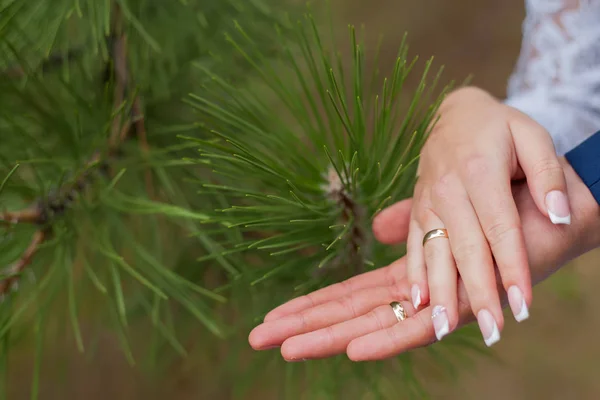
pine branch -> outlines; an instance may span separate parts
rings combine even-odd
[[[339,268],[341,262],[354,263],[354,273],[359,273],[364,272],[365,262],[367,261],[363,255],[368,254],[367,248],[368,234],[366,230],[366,224],[365,217],[367,213],[366,207],[355,200],[347,190],[340,177],[334,168],[330,167],[328,174],[327,183],[325,190],[327,196],[341,208],[341,223],[346,224],[351,224],[346,240],[347,240],[346,251],[341,253],[331,264],[331,268]]]
[[[114,64],[114,73],[116,82],[115,86],[113,103],[116,111],[122,105],[125,100],[126,95],[134,89],[134,82],[130,72],[128,61],[127,46],[127,38],[123,30],[123,12],[119,4],[115,2],[113,8],[113,15],[114,21],[113,32],[114,38],[112,49],[112,60]],[[132,109],[129,117],[121,127],[121,117],[115,116],[111,133],[110,142],[113,147],[118,147],[120,143],[124,142],[132,132],[132,126],[143,154],[147,156],[149,152],[144,116],[142,111],[141,98],[137,93],[132,101]],[[151,172],[149,168],[145,175],[147,193],[153,198],[154,191]]]
[[[33,257],[37,252],[40,246],[46,239],[48,235],[47,231],[40,229],[34,233],[33,237],[29,245],[22,255],[20,259],[8,267],[3,271],[7,278],[0,282],[0,299],[3,299],[6,294],[12,289],[16,290],[20,276],[26,267],[31,261]]]
[[[24,209],[15,211],[6,211],[0,214],[0,222],[6,225],[10,224],[29,223],[44,226],[43,234],[36,234],[30,246],[23,254],[20,261],[9,267],[8,271],[13,274],[15,270],[22,271],[30,262],[38,247],[49,235],[52,229],[52,224],[56,217],[63,215],[73,202],[93,181],[98,170],[104,175],[108,175],[111,162],[119,157],[121,150],[121,146],[129,137],[133,127],[145,155],[149,152],[144,119],[141,110],[141,101],[138,94],[132,101],[132,111],[123,123],[119,109],[125,101],[126,95],[132,91],[132,80],[129,75],[129,68],[127,60],[127,45],[126,36],[123,31],[123,15],[120,7],[116,2],[113,8],[114,17],[113,31],[108,43],[112,45],[112,66],[115,85],[113,97],[113,109],[115,113],[112,123],[106,156],[97,151],[74,177],[69,184],[63,185],[50,194],[39,199],[32,205]],[[5,293],[16,280],[16,278],[8,278],[0,282],[0,294]],[[146,170],[146,186],[149,194],[153,194],[151,171]]]

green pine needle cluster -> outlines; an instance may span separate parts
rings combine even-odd
[[[276,354],[248,354],[245,334],[263,313],[290,297],[386,264],[402,255],[402,250],[380,245],[371,237],[371,218],[388,205],[410,195],[415,179],[416,160],[448,87],[437,89],[438,73],[430,77],[431,60],[417,73],[417,59],[409,59],[406,41],[401,44],[391,76],[381,77],[376,62],[367,65],[364,44],[351,26],[349,53],[337,51],[310,14],[298,19],[294,4],[265,0],[0,0],[0,259],[0,397],[12,392],[10,354],[24,348],[33,353],[31,399],[42,393],[44,350],[58,340],[70,336],[78,351],[89,354],[97,336],[111,328],[130,364],[146,362],[166,373],[173,360],[185,357],[209,364],[219,361],[214,382],[222,387],[237,382],[228,395],[243,398],[260,384],[275,386],[279,398],[316,398],[366,392],[385,399],[398,383],[408,388],[408,394],[422,395],[412,354],[389,362],[355,366],[338,357],[309,367],[281,365]],[[473,345],[469,331],[446,341],[454,358]],[[439,365],[448,365],[448,357],[437,345],[428,350]],[[422,75],[415,91],[404,90],[410,75]],[[266,383],[251,371],[273,371]],[[393,384],[389,374],[399,374],[403,378]]]
[[[215,210],[204,223],[228,248],[220,254],[241,260],[248,252],[257,251],[268,257],[260,259],[254,284],[277,275],[304,273],[305,290],[322,284],[323,271],[339,271],[335,278],[365,271],[392,261],[386,253],[377,248],[370,235],[370,225],[374,216],[387,205],[410,196],[414,183],[417,157],[431,127],[446,88],[436,91],[439,72],[429,84],[428,77],[432,62],[427,61],[417,90],[409,96],[402,90],[417,61],[408,59],[408,48],[403,40],[391,77],[383,79],[371,65],[365,65],[364,51],[354,27],[350,27],[351,57],[347,61],[340,51],[329,50],[313,18],[308,16],[294,28],[293,39],[280,36],[281,55],[275,63],[262,55],[256,41],[238,24],[236,35],[227,37],[254,70],[257,81],[250,87],[241,89],[230,84],[216,73],[206,70],[212,81],[200,95],[192,94],[187,101],[197,111],[203,130],[210,131],[210,136],[184,137],[198,144],[200,156],[193,161],[212,170],[211,182],[202,184],[202,193],[222,197],[224,206]]]

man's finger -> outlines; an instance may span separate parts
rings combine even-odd
[[[392,326],[396,324],[402,324],[408,320],[398,322],[397,318],[389,305],[381,305],[362,316],[339,323],[325,328],[301,335],[289,338],[282,345],[281,352],[284,358],[289,361],[304,359],[315,359],[328,357],[344,353],[349,343],[354,339],[378,330]],[[414,313],[410,301],[400,301],[409,316]]]
[[[372,230],[377,240],[384,244],[398,244],[403,243],[407,240],[409,228],[409,220],[413,202],[412,199],[407,199],[396,203],[384,209],[374,218]]]
[[[381,286],[353,291],[347,295],[317,306],[274,320],[261,324],[252,331],[249,337],[249,342],[254,349],[264,349],[280,345],[288,338],[329,327],[336,324],[359,317],[369,312],[378,306],[395,301],[407,300],[410,296],[407,281],[402,279],[399,283],[389,286]]]
[[[358,275],[340,283],[337,283],[303,296],[293,299],[274,309],[265,316],[264,321],[267,322],[284,317],[284,316],[300,312],[303,310],[346,296],[353,291],[371,287],[382,286],[390,286],[401,280],[405,275],[405,266],[406,262],[404,256],[386,267]]]

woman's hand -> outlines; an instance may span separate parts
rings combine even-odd
[[[346,352],[352,360],[374,360],[383,359],[434,342],[436,338],[431,317],[432,305],[416,312],[410,301],[410,285],[406,272],[406,258],[402,258],[390,266],[372,271],[295,299],[271,311],[265,318],[265,322],[251,332],[249,342],[254,349],[261,350],[281,346],[281,353],[286,360],[295,361],[327,357]],[[587,188],[566,162],[561,160],[565,172],[573,218],[572,224],[562,229],[553,224],[546,216],[541,214],[525,183],[513,184],[514,199],[523,227],[526,253],[531,269],[532,282],[538,283],[570,260],[600,245],[600,208]],[[407,235],[407,227],[411,206],[411,199],[396,204],[381,212],[375,220],[373,229],[379,241],[390,244],[403,242]],[[465,284],[459,279],[457,327],[473,320],[473,314]],[[410,317],[399,324],[389,305],[390,301],[400,301]],[[506,295],[500,284],[498,288],[505,301]]]
[[[520,321],[528,317],[528,308],[532,300],[531,281],[520,218],[511,191],[511,181],[526,177],[533,202],[542,214],[555,224],[569,224],[571,219],[564,174],[550,136],[539,124],[520,112],[499,102],[484,91],[474,88],[463,88],[449,95],[440,108],[440,119],[422,151],[419,168],[419,181],[415,189],[407,246],[406,270],[414,308],[429,303],[433,306],[435,330],[438,340],[455,329],[459,321],[457,281],[459,275],[465,287],[473,313],[477,318],[487,346],[499,341],[504,322],[494,266],[495,261],[503,287],[508,293],[515,318]],[[431,230],[445,228],[450,239],[435,239],[423,244],[424,235]]]

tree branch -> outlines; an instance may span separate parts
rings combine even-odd
[[[130,136],[133,126],[143,154],[148,154],[149,150],[140,96],[136,94],[132,102],[132,111],[124,121],[119,110],[124,104],[127,94],[132,92],[132,81],[127,60],[127,45],[126,36],[123,29],[123,18],[120,6],[114,2],[113,7],[113,25],[109,43],[111,50],[112,68],[115,80],[113,98],[113,105],[114,115],[108,140],[108,150],[106,155],[95,153],[89,160],[81,172],[75,176],[71,183],[60,187],[53,193],[37,201],[36,205],[17,211],[6,211],[0,214],[0,224],[9,225],[21,223],[31,223],[45,227],[36,232],[30,245],[25,251],[19,261],[7,268],[7,274],[12,276],[0,282],[0,295],[7,293],[12,286],[18,281],[18,276],[24,269],[31,261],[39,246],[50,235],[53,220],[56,216],[61,215],[92,181],[94,177],[92,173],[99,169],[107,173],[109,161],[119,155],[121,144]],[[153,197],[153,192],[151,170],[146,172],[146,187],[149,195]],[[52,57],[51,62],[56,63],[57,59]],[[18,75],[14,70],[13,76]]]
[[[9,266],[4,270],[4,274],[9,276],[9,277],[0,282],[0,296],[4,296],[6,294],[12,289],[16,289],[20,276],[38,250],[40,245],[46,240],[47,232],[43,230],[39,230],[34,233],[32,240],[29,245],[19,260]]]
[[[328,183],[325,188],[326,195],[333,201],[340,206],[342,211],[341,215],[342,222],[352,224],[351,228],[347,237],[347,251],[340,256],[332,263],[334,268],[342,264],[354,266],[354,273],[359,273],[364,272],[365,260],[365,255],[369,254],[368,244],[368,237],[365,226],[365,210],[352,197],[348,192],[336,170],[331,166],[328,172]]]

